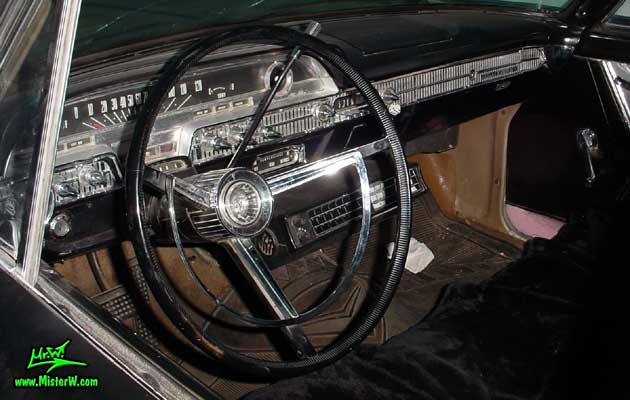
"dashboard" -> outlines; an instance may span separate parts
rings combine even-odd
[[[159,115],[147,149],[146,162],[150,164],[180,156],[188,158],[196,166],[231,155],[249,125],[256,106],[278,72],[284,53],[274,53],[231,63],[199,68],[172,87]],[[134,126],[134,121],[149,93],[150,83],[137,83],[111,91],[105,91],[70,100],[65,107],[57,158],[58,170],[54,177],[56,205],[61,205],[114,189],[121,170],[118,160],[124,159]],[[365,116],[368,112],[361,95],[354,89],[341,90],[323,65],[306,55],[297,62],[250,142],[250,149],[280,142]],[[545,64],[545,55],[542,48],[531,47],[394,77],[373,83],[394,117],[406,107],[422,101],[533,71]],[[269,165],[269,160],[257,160],[261,172],[277,169],[278,165]],[[286,151],[278,158],[303,159],[302,155]]]
[[[137,117],[150,92],[157,73],[130,73],[124,80],[110,79],[102,72],[89,72],[99,84],[84,85],[85,77],[71,79],[64,111],[53,180],[54,213],[47,233],[48,249],[57,256],[79,252],[113,236],[115,228],[103,222],[100,236],[88,238],[88,229],[77,228],[76,223],[96,208],[103,214],[115,213],[118,206],[114,198],[120,194],[126,155]],[[146,162],[161,170],[174,173],[192,168],[200,171],[222,167],[239,144],[261,99],[279,73],[287,54],[286,50],[265,46],[233,51],[203,60],[171,88],[158,116],[147,147]],[[250,142],[246,159],[253,169],[264,175],[323,157],[326,151],[340,151],[352,143],[369,141],[379,137],[379,132],[362,132],[369,112],[362,96],[339,76],[313,57],[303,54],[293,67]],[[523,43],[504,45],[467,58],[444,57],[445,62],[428,65],[371,80],[396,121],[408,120],[421,105],[448,96],[481,90],[484,96],[511,92],[514,80],[548,66],[548,47],[531,38]],[[364,73],[374,74],[368,64],[376,57],[387,60],[393,54],[371,53],[364,51],[362,59],[353,63],[364,66]],[[360,42],[345,45],[330,31],[325,40],[351,54],[357,50]],[[296,248],[303,240],[291,236],[296,227],[287,226],[290,241]],[[322,204],[336,198],[332,193]],[[420,172],[415,170],[414,175],[421,182]],[[328,230],[319,226],[318,232]]]

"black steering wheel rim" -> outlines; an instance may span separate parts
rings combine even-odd
[[[177,329],[212,361],[245,375],[261,378],[278,378],[301,374],[325,365],[336,360],[362,341],[374,328],[386,311],[404,270],[410,235],[411,217],[410,191],[404,152],[393,122],[380,96],[370,83],[343,58],[322,41],[291,29],[274,26],[254,26],[240,28],[203,39],[190,48],[167,67],[154,87],[137,122],[127,158],[125,189],[129,227],[131,238],[138,262],[147,283],[160,306]],[[299,46],[341,71],[365,98],[389,143],[395,166],[399,198],[399,223],[391,265],[385,280],[368,311],[360,317],[356,324],[328,347],[316,354],[296,361],[270,361],[255,359],[234,351],[211,337],[207,337],[178,302],[175,290],[170,284],[163,271],[149,237],[144,205],[144,186],[145,149],[162,101],[162,94],[193,65],[206,55],[224,47],[239,43],[260,43],[284,46]]]

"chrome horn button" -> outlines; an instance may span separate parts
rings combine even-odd
[[[255,236],[263,231],[269,223],[273,212],[273,197],[270,189],[265,180],[258,174],[250,170],[239,168],[227,173],[221,180],[218,190],[218,217],[225,228],[231,233],[237,236],[250,237]]]

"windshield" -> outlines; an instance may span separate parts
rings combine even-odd
[[[563,8],[572,0],[479,0],[475,1],[457,0],[213,0],[209,1],[179,0],[84,0],[82,7],[75,47],[75,55],[80,56],[148,39],[222,25],[257,21],[271,18],[294,17],[298,19],[306,19],[316,14],[363,10],[368,11],[392,10],[397,7],[438,4],[490,5],[545,10],[558,10]]]

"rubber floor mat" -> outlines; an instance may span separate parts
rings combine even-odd
[[[493,239],[464,225],[450,221],[443,216],[430,193],[426,193],[414,199],[412,236],[429,247],[436,257],[426,269],[416,275],[405,270],[398,290],[383,320],[364,343],[378,345],[413,326],[431,311],[445,286],[457,280],[476,282],[486,279],[504,267],[519,255],[519,251],[510,245]],[[276,278],[293,300],[297,301],[306,284],[298,285],[301,279],[315,273],[332,273],[348,254],[347,249],[354,249],[358,237],[354,235],[343,240],[330,239],[327,245],[319,251],[293,263],[293,267],[287,267],[285,271],[274,271]],[[374,271],[386,265],[385,249],[395,230],[395,220],[389,220],[372,226],[364,260],[350,295],[355,294],[359,297],[364,297],[370,278]],[[265,385],[235,381],[207,373],[199,366],[193,365],[158,346],[185,369],[205,384],[221,398],[235,399]],[[347,322],[343,319],[351,320],[360,307],[333,307],[320,318],[326,323],[304,327],[316,343],[318,334],[324,345],[327,333],[331,341]],[[239,346],[244,353],[255,352],[255,357],[267,359],[278,359],[275,352],[266,350],[254,340],[242,338],[247,345]],[[124,307],[114,307],[109,311],[120,319],[136,317],[135,309],[129,310]],[[101,296],[95,299],[105,306],[110,305],[108,300],[120,300],[124,298],[110,293],[111,297]],[[331,262],[314,263],[309,257],[321,257]],[[149,333],[144,339],[152,343],[156,341]],[[349,296],[345,304],[354,304],[353,296]],[[139,275],[140,287],[145,286],[144,279]],[[137,266],[137,261],[130,262],[133,271]],[[291,285],[301,287],[295,288],[295,294],[291,295]],[[140,326],[131,326],[139,334]],[[131,311],[129,316],[121,311]],[[284,280],[280,273],[286,273]]]
[[[390,338],[406,330],[427,315],[435,305],[444,287],[453,282],[463,280],[475,283],[489,278],[519,256],[520,251],[511,245],[495,240],[464,225],[445,219],[429,192],[414,201],[412,235],[415,239],[426,244],[435,255],[434,260],[422,272],[415,274],[405,271],[393,301],[385,315],[386,337]]]

